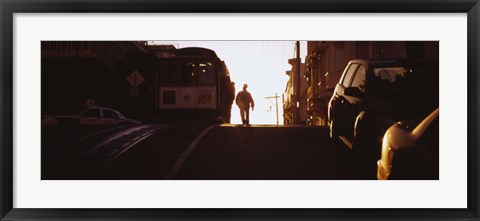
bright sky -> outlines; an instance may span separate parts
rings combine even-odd
[[[275,99],[266,99],[265,97],[275,96],[275,92],[279,95],[278,104],[279,123],[283,124],[282,94],[284,93],[288,77],[284,72],[291,69],[291,65],[288,64],[288,59],[295,57],[295,41],[156,41],[152,44],[170,44],[174,45],[178,48],[191,47],[201,47],[208,48],[215,51],[218,57],[225,62],[229,70],[231,78],[235,83],[237,93],[241,90],[244,83],[249,85],[247,90],[251,93],[255,103],[255,110],[250,112],[250,124],[276,124]],[[238,107],[234,104],[232,108],[232,114],[231,123],[236,124],[241,124],[241,120]],[[306,42],[302,41],[301,44],[300,54],[303,63],[306,53]]]

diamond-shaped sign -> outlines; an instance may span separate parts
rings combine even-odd
[[[136,87],[145,81],[144,80],[144,79],[136,69],[133,73],[128,76],[127,75],[127,79],[132,86],[132,87]]]

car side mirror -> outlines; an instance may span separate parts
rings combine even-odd
[[[362,93],[358,87],[346,87],[344,91],[344,95],[356,97],[362,97],[363,95],[363,91]]]

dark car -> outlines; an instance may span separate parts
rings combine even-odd
[[[377,164],[377,179],[381,180],[390,179],[415,180],[439,180],[439,109],[437,109],[416,126],[410,126],[408,122],[400,122],[393,125],[387,130],[383,139],[381,157]]]
[[[339,139],[352,149],[353,159],[359,169],[372,179],[376,178],[376,163],[380,156],[382,139],[385,132],[394,122],[422,119],[438,107],[439,92],[438,69],[438,62],[419,60],[353,60],[348,63],[336,88],[330,100],[328,110],[330,134],[333,139]]]

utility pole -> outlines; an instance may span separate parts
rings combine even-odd
[[[301,79],[300,72],[300,65],[301,61],[300,54],[300,41],[296,41],[296,66],[297,64],[296,68],[295,73],[296,71],[296,80],[295,78],[296,83],[295,85],[296,87],[295,91],[296,97],[296,101],[295,108],[296,106],[295,113],[295,124],[299,124],[300,120],[300,114],[299,105],[298,105],[300,101],[300,85],[301,87],[300,80]]]
[[[279,125],[279,121],[278,108],[278,101],[279,95],[278,97],[277,93],[276,91],[275,96],[265,97],[267,99],[275,98],[276,114],[276,124]]]
[[[278,100],[279,96],[277,95],[277,91],[275,94],[276,108],[276,122],[278,127],[279,123],[279,119],[278,108]]]
[[[283,116],[282,115],[284,122],[285,125],[285,102],[284,93],[282,93],[282,102]]]

